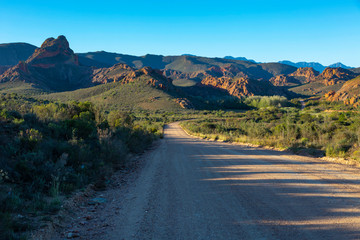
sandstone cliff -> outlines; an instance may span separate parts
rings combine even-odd
[[[265,95],[284,95],[284,92],[277,88],[273,86],[267,81],[263,81],[253,80],[245,77],[239,78],[234,79],[229,77],[222,77],[218,78],[209,76],[201,81],[201,84],[207,86],[213,86],[211,87],[222,89],[226,91],[231,95],[240,98],[244,96]]]
[[[176,101],[175,102],[179,104],[182,108],[187,109],[194,109],[194,107],[192,103],[186,98],[178,98],[174,100]]]
[[[300,81],[296,79],[295,78],[288,75],[278,75],[278,76],[271,78],[270,81],[274,86],[289,86],[296,85],[300,84]]]
[[[356,107],[360,106],[360,77],[357,77],[357,78],[350,80],[345,83],[344,84],[341,89],[336,92],[335,91],[331,91],[329,92],[324,96],[326,100],[331,101],[342,101],[346,104],[352,105]]]
[[[214,66],[202,72],[200,85],[206,86],[210,86],[217,89],[221,89],[226,91],[231,95],[239,98],[243,96],[264,95],[284,95],[284,91],[282,89],[278,89],[265,80],[256,80],[252,79],[241,69],[235,65],[231,64],[227,64],[222,67]]]
[[[326,86],[333,85],[337,84],[339,81],[345,81],[350,80],[355,78],[358,74],[355,73],[346,69],[340,68],[333,68],[327,67],[317,78],[317,80],[322,81]]]
[[[300,81],[302,83],[306,83],[315,81],[317,76],[319,75],[319,72],[315,70],[311,67],[302,67],[304,68],[299,68],[294,72],[288,75],[289,76],[293,77]]]

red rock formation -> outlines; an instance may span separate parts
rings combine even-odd
[[[19,64],[7,70],[1,75],[0,76],[0,82],[15,81],[15,80],[26,81],[31,80],[31,78],[29,75],[28,65],[24,62],[19,62]]]
[[[333,98],[336,93],[335,91],[329,91],[329,92],[324,95],[324,96],[326,99],[330,99]]]
[[[33,66],[37,66],[45,68],[52,67],[58,64],[68,64],[79,65],[78,57],[74,53],[70,48],[67,39],[63,36],[59,36],[57,39],[51,38],[46,39],[40,48],[36,49],[33,55],[29,57],[29,59],[25,62]]]
[[[323,82],[325,86],[331,86],[335,85],[338,81],[337,81],[333,79],[332,80],[328,79],[324,79]]]
[[[201,84],[207,86],[212,86],[212,87],[226,90],[230,95],[240,98],[244,96],[265,95],[283,95],[283,92],[273,86],[267,81],[262,81],[254,80],[247,78],[238,78],[234,79],[229,77],[222,77],[218,78],[209,76],[201,81]]]
[[[339,67],[340,68],[332,68],[328,67],[316,78],[319,80],[323,80],[325,85],[327,85],[327,86],[336,84],[337,82],[342,80],[345,81],[350,80],[355,78],[358,74],[357,74],[353,72]]]
[[[186,98],[179,98],[175,99],[175,102],[179,104],[182,108],[187,109],[194,109],[194,107],[190,101]]]
[[[348,105],[352,105],[356,107],[360,106],[360,77],[355,78],[349,81],[345,82],[341,89],[336,92],[332,91],[331,91],[326,94],[325,94],[324,98],[329,101],[342,101],[346,104]]]
[[[290,76],[286,75],[279,75],[275,77],[274,77],[269,80],[274,86],[288,86],[300,84],[300,82],[296,79]]]
[[[117,64],[109,68],[94,69],[90,67],[80,66],[77,55],[69,48],[69,44],[64,36],[60,36],[56,39],[50,38],[45,41],[40,48],[36,49],[33,55],[25,62],[21,62],[14,67],[8,70],[0,76],[0,81],[25,81],[40,86],[45,89],[49,89],[58,91],[69,90],[92,86],[99,83],[120,82],[124,84],[135,81],[139,76],[146,76],[142,80],[146,81],[148,84],[161,89],[169,89],[172,85],[171,80],[165,77],[162,72],[158,70],[154,70],[149,67],[145,67],[139,70],[134,69],[125,64]]]
[[[310,67],[306,67],[302,68],[299,68],[294,72],[288,75],[289,76],[293,77],[299,80],[303,83],[306,83],[315,81],[317,76],[319,75],[319,72]]]
[[[134,82],[138,77],[143,76],[147,76],[147,84],[156,87],[166,90],[172,87],[171,79],[165,77],[160,70],[155,70],[149,67],[145,67],[139,70],[137,70],[125,64],[117,64],[112,67],[108,68],[96,69],[93,72],[92,78],[92,82],[97,83],[101,83],[103,84],[111,82],[120,82],[124,84]]]
[[[113,66],[109,68],[104,68],[96,69],[93,71],[92,82],[106,84],[104,83],[117,82],[121,82],[126,83],[131,82],[136,76],[135,71],[136,70],[125,64],[120,63]]]
[[[190,79],[199,82],[204,79],[208,77],[228,77],[232,78],[239,77],[247,78],[248,76],[237,67],[232,64],[227,64],[222,67],[216,66],[210,67],[209,69],[190,73],[184,73],[179,71],[167,69],[166,68],[163,72],[164,76],[174,79]]]
[[[208,76],[217,77],[228,77],[233,78],[237,77],[248,78],[248,76],[237,67],[232,64],[227,64],[222,67],[216,66],[214,66],[210,68],[204,72],[204,77],[210,77]]]
[[[75,88],[91,86],[90,76],[92,71],[91,68],[79,66],[78,58],[69,47],[69,44],[64,36],[60,36],[56,39],[52,38],[47,39],[25,62],[21,62],[17,65],[9,69],[0,76],[0,82],[13,81],[23,81],[32,83],[45,89],[58,90],[70,90]]]

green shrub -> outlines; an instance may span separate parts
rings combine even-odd
[[[148,125],[138,123],[136,128],[134,124],[135,119],[131,113],[112,113],[108,117],[96,109],[91,102],[52,103],[26,99],[16,96],[0,97],[0,133],[0,167],[0,220],[8,218],[6,228],[0,233],[6,233],[6,239],[17,238],[28,228],[19,224],[13,216],[22,215],[30,215],[52,214],[60,209],[62,196],[70,194],[75,190],[109,176],[113,170],[126,166],[127,156],[129,152],[139,153],[145,150],[158,134],[162,133],[163,117],[157,117],[155,122],[152,118]],[[110,120],[111,126],[106,119]]]

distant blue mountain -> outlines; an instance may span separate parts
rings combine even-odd
[[[345,69],[349,69],[353,67],[351,67],[347,66],[339,62],[337,63],[335,63],[328,66],[329,67],[334,67],[332,68],[340,67]]]
[[[257,62],[251,59],[248,59],[244,57],[239,57],[225,56],[224,59],[238,60],[242,61],[246,61],[250,62],[257,63]]]
[[[300,68],[301,67],[311,67],[320,72],[322,72],[326,67],[330,67],[334,68],[339,67],[346,69],[348,69],[353,68],[348,66],[347,66],[339,62],[337,63],[332,64],[328,66],[325,66],[317,62],[299,62],[295,63],[290,61],[286,61],[286,60],[284,61],[279,61],[279,63],[285,64],[293,66]]]
[[[311,67],[320,72],[322,72],[326,67],[319,63],[315,62],[299,62],[295,63],[290,61],[286,61],[286,60],[284,61],[279,61],[279,63],[285,64],[297,67],[297,68],[304,67]]]
[[[296,67],[298,68],[303,67],[311,67],[320,72],[322,72],[326,67],[330,67],[335,68],[340,67],[346,69],[350,69],[353,67],[347,66],[339,62],[337,63],[332,64],[328,66],[325,66],[317,62],[297,62],[297,63],[286,60],[282,61],[277,62],[283,64],[284,64]],[[255,63],[260,63],[250,59],[248,59],[244,57],[239,57],[225,56],[224,59],[229,59],[236,60],[247,61]]]

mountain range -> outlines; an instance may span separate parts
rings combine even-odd
[[[336,68],[340,67],[346,69],[350,69],[353,67],[347,66],[339,62],[326,66],[323,65],[317,62],[294,62],[286,60],[282,60],[284,61],[279,61],[278,63],[284,64],[296,67],[298,68],[311,67],[317,71],[321,72],[325,70],[325,68],[329,67],[332,68]],[[246,57],[238,57],[226,56],[223,58],[228,59],[239,60],[243,61],[247,61],[255,63],[260,63],[253,60],[245,58]]]
[[[182,99],[177,101],[182,107],[192,105],[189,100],[196,102],[209,103],[209,99],[222,99],[231,97],[240,98],[244,96],[263,95],[280,95],[290,97],[305,95],[324,94],[329,90],[339,90],[345,82],[355,78],[359,75],[359,69],[345,69],[349,67],[340,64],[325,68],[322,72],[312,67],[298,67],[282,63],[257,63],[251,60],[230,57],[222,58],[209,58],[190,55],[174,56],[153,55],[135,56],[101,51],[77,54],[72,51],[67,40],[63,35],[57,38],[49,38],[38,48],[32,45],[23,43],[5,44],[0,44],[0,90],[12,86],[15,82],[18,90],[19,84],[25,84],[32,89],[39,89],[46,92],[60,92],[86,88],[112,83],[123,85],[139,81],[158,90],[164,91],[169,95],[169,99]]]
[[[315,62],[299,62],[295,63],[290,61],[284,60],[286,61],[282,61],[278,62],[281,63],[297,67],[297,68],[304,67],[311,67],[320,72],[324,71],[327,67],[333,68],[337,68],[340,67],[346,69],[351,69],[352,67],[347,66],[339,62],[337,63],[332,64],[328,66],[325,66],[319,63]]]

